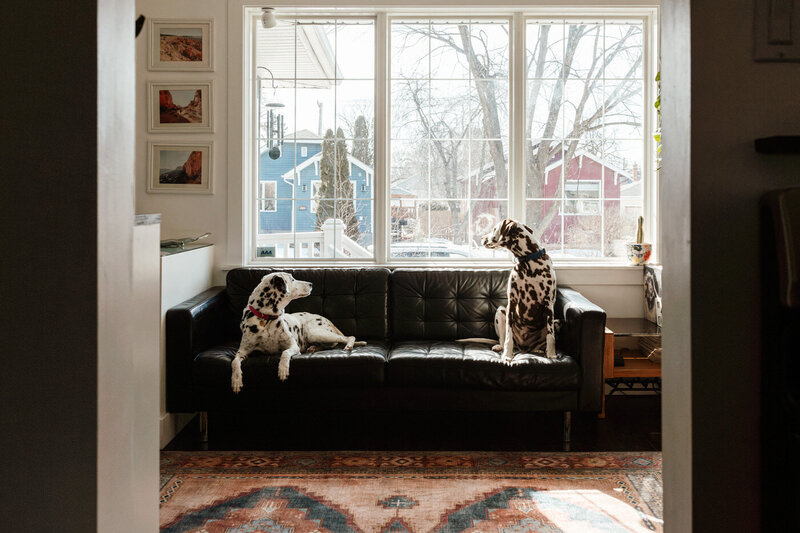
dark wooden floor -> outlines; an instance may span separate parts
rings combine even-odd
[[[415,450],[562,451],[562,415],[558,413],[490,414],[443,413],[375,414],[347,413],[334,417],[294,416],[266,414],[257,419],[238,419],[209,415],[209,440],[207,444],[201,442],[196,419],[167,445],[166,450]],[[598,419],[595,414],[573,414],[571,451],[656,451],[661,449],[661,423],[660,396],[652,395],[625,396],[615,395],[607,398],[606,419]]]

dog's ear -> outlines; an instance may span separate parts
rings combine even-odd
[[[271,281],[271,285],[277,290],[285,292],[287,289],[286,282],[281,275],[275,275]]]

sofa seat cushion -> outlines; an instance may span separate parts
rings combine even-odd
[[[389,346],[383,341],[375,341],[363,346],[355,347],[350,354],[343,349],[321,350],[313,354],[307,353],[293,356],[291,360],[289,379],[282,383],[278,377],[279,355],[267,355],[260,352],[253,352],[242,364],[244,388],[254,390],[284,386],[369,386],[382,384],[384,380],[384,371]],[[239,345],[238,341],[214,347],[198,354],[194,360],[192,368],[192,382],[195,389],[226,387],[230,391],[231,363]]]
[[[554,391],[577,390],[580,385],[580,368],[576,361],[570,356],[557,351],[557,358],[549,359],[543,355],[525,353],[516,355],[510,364],[505,363],[498,353],[492,351],[490,346],[476,343],[460,343],[444,341],[407,341],[394,344],[390,350],[387,371],[387,382],[392,386],[437,387],[529,391]]]

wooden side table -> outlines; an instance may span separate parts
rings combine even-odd
[[[622,349],[623,366],[614,366],[615,344],[629,344],[637,338],[642,337],[661,337],[661,328],[655,324],[643,318],[608,318],[606,322],[604,345],[603,384],[605,388],[605,380],[615,378],[661,378],[661,364],[650,361],[645,354],[641,353],[636,346]],[[602,408],[599,418],[605,418],[605,391],[604,389]],[[615,343],[615,339],[621,341]]]

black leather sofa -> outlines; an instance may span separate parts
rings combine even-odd
[[[230,388],[231,362],[242,336],[237,326],[249,295],[262,277],[275,269],[236,269],[228,272],[226,287],[214,287],[169,310],[166,317],[167,351],[167,408],[169,412],[236,412],[287,409],[294,411],[427,411],[505,412],[564,411],[565,444],[570,440],[570,414],[574,411],[599,412],[602,403],[603,383],[602,373],[605,312],[571,288],[559,287],[555,312],[562,325],[557,337],[557,359],[531,354],[517,354],[512,364],[505,364],[486,344],[456,343],[456,339],[475,337],[496,338],[493,323],[495,308],[506,303],[507,269],[467,270],[445,269],[326,268],[320,269],[279,269],[314,284],[311,296],[291,302],[287,312],[309,311],[330,318],[343,333],[369,342],[350,353],[337,349],[292,357],[289,380],[282,382],[277,377],[279,356],[254,353],[243,363],[244,388],[237,396]]]

